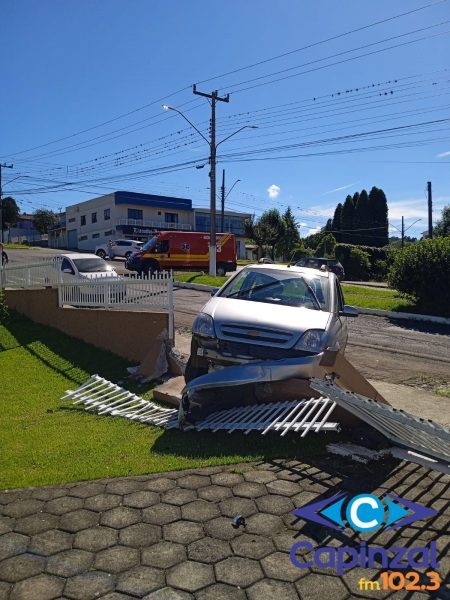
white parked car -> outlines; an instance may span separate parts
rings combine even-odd
[[[122,257],[128,259],[132,254],[140,249],[143,244],[144,243],[139,241],[126,239],[120,239],[116,240],[113,240],[112,251],[113,249],[113,258],[118,257]],[[95,254],[101,258],[105,259],[109,257],[109,249],[108,242],[104,244],[100,245],[95,248]]]
[[[62,260],[61,265],[61,269],[63,281],[69,282],[75,279],[93,279],[101,277],[120,277],[114,269],[98,256],[94,254],[83,254],[73,253],[71,254],[65,254],[61,255]]]
[[[126,289],[123,284],[123,280],[112,267],[99,257],[94,254],[74,254],[61,254],[61,270],[63,283],[72,285],[63,286],[63,304],[91,307],[96,307],[106,305],[113,305],[124,302],[126,295]]]

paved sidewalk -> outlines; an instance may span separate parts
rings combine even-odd
[[[378,579],[379,570],[354,568],[340,577],[331,569],[293,567],[288,553],[295,541],[309,541],[315,546],[337,546],[359,542],[360,538],[348,529],[343,532],[295,519],[291,512],[294,508],[341,491],[382,493],[388,489],[405,498],[439,510],[438,516],[396,530],[362,535],[375,546],[422,546],[436,540],[441,565],[440,573],[449,583],[450,557],[450,477],[410,464],[389,463],[366,466],[328,456],[310,464],[277,461],[263,464],[199,469],[187,471],[0,492],[0,599],[23,600],[50,600],[58,598],[77,600],[142,598],[156,600],[274,600],[340,600],[356,597],[426,600],[428,593],[358,591],[359,578]],[[246,518],[246,528],[234,529],[230,521],[238,513]],[[443,583],[437,597],[450,599],[450,590]]]

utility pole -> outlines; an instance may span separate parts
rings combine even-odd
[[[1,164],[0,162],[0,242],[3,243],[3,214],[2,193],[2,169],[5,168],[13,168],[13,164],[9,164],[9,165],[5,163]]]
[[[210,149],[210,233],[209,256],[209,276],[216,276],[216,148],[216,101],[229,102],[229,94],[223,97],[219,97],[217,89],[210,94],[197,91],[195,83],[193,86],[193,94],[202,96],[210,100],[211,108]]]
[[[429,180],[429,182],[427,182],[428,202],[428,235],[429,239],[433,239],[433,234],[432,213],[432,184]]]
[[[222,172],[222,176],[221,197],[221,231],[223,234],[224,230],[224,219],[225,199],[225,169],[223,169]]]
[[[404,226],[404,216],[402,216],[401,234],[401,247],[403,250],[404,246],[404,233],[405,235]]]

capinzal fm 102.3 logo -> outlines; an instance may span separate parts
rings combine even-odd
[[[342,492],[330,498],[324,499],[294,510],[293,514],[304,520],[314,522],[327,527],[342,531],[349,528],[359,533],[374,532],[378,530],[391,530],[407,526],[417,521],[436,516],[438,511],[389,493],[380,498],[373,494],[360,494],[352,496]],[[381,564],[382,568],[439,568],[437,561],[436,541],[426,546],[408,548],[403,546],[393,546],[389,548],[373,546],[362,540],[359,545],[326,546],[315,548],[311,542],[300,540],[294,543],[290,553],[291,562],[298,568],[308,568],[314,565],[323,568],[336,568],[339,575],[348,569],[358,566],[366,568],[378,568]],[[312,558],[301,558],[309,554],[313,553]]]
[[[344,493],[339,493],[333,497],[313,503],[293,511],[296,516],[306,520],[312,521],[332,528],[342,530],[349,527],[358,532],[369,532],[381,529],[393,529],[406,526],[413,522],[437,515],[436,511],[392,494],[388,493],[381,499],[372,494],[360,494],[352,497]]]

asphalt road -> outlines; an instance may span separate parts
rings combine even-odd
[[[431,390],[438,385],[450,386],[450,327],[426,323],[390,319],[365,315],[361,315],[356,319],[349,319],[349,342],[346,352],[348,358],[366,377],[396,383],[403,383],[419,386]],[[175,313],[175,325],[178,330],[187,333],[191,327],[194,317],[209,298],[209,293],[177,288],[174,293]],[[22,263],[62,253],[52,249],[32,249],[28,250],[8,250],[11,263]],[[125,273],[124,260],[116,259],[111,263],[119,273]]]

